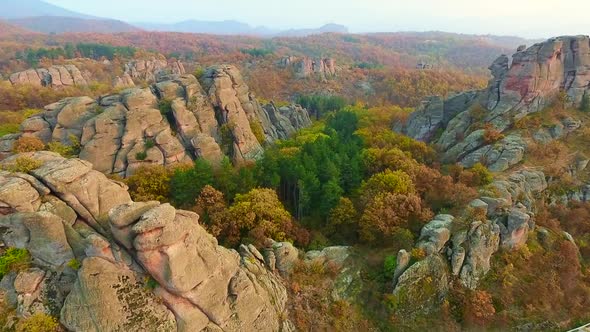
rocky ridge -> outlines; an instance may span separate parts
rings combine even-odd
[[[21,126],[21,133],[0,137],[0,159],[10,155],[14,144],[20,137],[36,137],[45,143],[56,142],[66,145],[79,145],[79,158],[91,162],[95,169],[107,174],[131,175],[139,166],[148,164],[171,165],[203,157],[214,164],[219,163],[226,153],[235,163],[260,158],[264,143],[286,138],[299,129],[311,125],[311,121],[306,110],[294,105],[278,108],[272,104],[261,106],[243,80],[239,71],[233,66],[218,66],[209,69],[204,75],[202,84],[192,75],[171,76],[146,88],[132,88],[115,95],[103,96],[97,100],[87,97],[68,98],[45,107],[45,111],[26,120]],[[257,127],[264,137],[256,136],[254,131]]]
[[[10,82],[14,85],[20,85],[27,84],[35,86],[51,87],[56,88],[71,86],[87,86],[89,78],[85,75],[74,65],[56,65],[48,68],[32,69],[12,74],[9,78]]]
[[[107,179],[88,162],[80,159],[66,159],[51,152],[36,152],[11,157],[2,162],[2,167],[9,168],[21,157],[39,161],[39,166],[26,173],[0,172],[0,225],[3,231],[0,237],[5,246],[28,249],[32,257],[33,268],[7,274],[0,283],[0,288],[21,317],[37,312],[59,314],[62,325],[72,331],[113,331],[117,330],[200,331],[222,330],[227,331],[287,331],[292,329],[284,314],[287,295],[281,279],[271,270],[258,250],[251,246],[241,246],[240,253],[218,246],[216,240],[199,225],[199,216],[192,212],[177,210],[169,205],[156,202],[132,202],[124,184]],[[72,261],[81,263],[77,271]]]
[[[394,129],[416,139],[435,144],[442,150],[446,162],[459,162],[467,168],[481,162],[496,174],[496,180],[480,192],[480,197],[469,204],[460,216],[438,215],[422,229],[416,248],[428,255],[426,259],[411,266],[408,252],[400,251],[394,281],[394,295],[404,301],[403,295],[419,293],[420,288],[431,287],[436,291],[418,311],[424,312],[441,305],[452,282],[457,281],[467,288],[476,290],[482,279],[490,271],[492,255],[501,250],[514,251],[524,247],[531,236],[535,236],[540,243],[547,243],[549,237],[573,240],[568,233],[558,234],[535,224],[536,202],[540,199],[562,202],[577,201],[588,202],[587,185],[557,195],[548,191],[552,178],[544,173],[542,167],[533,168],[519,165],[531,144],[547,144],[581,128],[582,122],[564,114],[557,123],[527,132],[519,126],[518,122],[553,105],[563,95],[568,107],[578,107],[584,96],[590,93],[590,39],[586,36],[554,38],[528,48],[520,46],[511,63],[508,57],[502,55],[490,67],[493,76],[486,90],[460,93],[445,100],[439,97],[430,97],[411,115],[406,123],[397,125]],[[587,169],[589,159],[579,154],[565,171],[574,178]],[[490,131],[500,134],[493,142],[488,141]],[[421,280],[426,280],[431,284],[425,285]]]
[[[498,141],[490,141],[490,132],[504,133],[512,129],[516,123],[528,115],[536,113],[551,105],[561,92],[567,97],[567,103],[573,106],[579,105],[585,95],[590,94],[590,38],[586,36],[568,36],[554,38],[527,48],[522,46],[512,57],[512,63],[506,55],[500,56],[490,67],[492,77],[486,89],[479,91],[471,91],[457,94],[445,100],[439,97],[432,97],[424,102],[410,117],[405,124],[396,125],[394,129],[413,138],[438,145],[443,152],[443,159],[448,162],[459,162],[468,167],[483,160],[492,171],[504,171],[521,161],[528,144],[516,131]],[[580,127],[576,120],[570,118],[558,123],[550,130],[541,129],[534,139],[546,142],[560,137]]]

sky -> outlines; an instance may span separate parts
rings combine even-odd
[[[519,35],[523,37],[538,38],[570,34],[590,34],[590,0],[495,0],[491,1],[475,0],[299,0],[295,1],[273,0],[58,0],[46,0],[47,2],[73,10],[96,16],[114,18],[130,22],[147,22],[170,23],[191,19],[208,21],[235,20],[247,23],[253,26],[265,26],[276,29],[305,28],[318,27],[327,23],[336,23],[346,25],[352,32],[401,31],[429,31],[434,30],[474,34]]]

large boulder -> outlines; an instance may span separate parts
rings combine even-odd
[[[418,248],[424,249],[427,255],[435,254],[441,251],[445,245],[451,238],[451,230],[454,217],[450,215],[441,214],[436,216],[433,220],[428,223],[422,228],[417,245]]]
[[[426,258],[411,265],[398,279],[390,301],[391,301],[396,313],[408,318],[425,315],[439,310],[442,303],[449,290],[450,280],[450,275],[448,265],[446,260],[442,255],[435,254],[426,257]]]
[[[482,277],[486,275],[490,269],[490,260],[493,254],[498,250],[500,242],[500,229],[497,224],[489,222],[473,222],[463,244],[457,244],[464,248],[463,250],[457,250],[458,255],[463,255],[463,251],[466,251],[463,264],[460,273],[460,279],[463,285],[471,289],[476,289]],[[456,265],[453,265],[453,272],[457,271]],[[458,260],[458,257],[453,258]]]
[[[138,275],[124,266],[114,264],[102,258],[92,257],[84,260],[82,267],[78,272],[78,278],[61,311],[61,323],[70,331],[116,331],[120,330],[133,331],[176,331],[176,322],[173,314],[163,304],[159,303],[155,296],[143,285],[142,277]]]
[[[55,88],[71,86],[84,86],[88,85],[87,79],[77,67],[73,65],[58,65],[47,68],[32,69],[12,74],[9,79],[13,85],[24,85],[24,84],[36,86],[52,87]]]

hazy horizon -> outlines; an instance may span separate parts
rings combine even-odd
[[[172,23],[187,20],[215,21],[234,20],[246,23],[252,26],[264,26],[275,29],[303,28],[316,27],[329,23],[337,23],[347,26],[352,32],[432,31],[434,30],[461,33],[478,34],[511,35],[532,38],[540,38],[561,35],[586,34],[590,33],[590,21],[585,17],[590,10],[590,1],[572,0],[565,4],[552,1],[542,1],[524,0],[518,1],[498,0],[487,3],[465,0],[425,0],[417,2],[390,0],[366,0],[362,2],[350,0],[329,0],[323,1],[301,0],[297,2],[280,2],[265,0],[223,0],[198,2],[183,0],[168,0],[164,6],[160,0],[112,0],[90,1],[68,0],[46,0],[47,2],[72,10],[96,16],[113,18],[130,22]]]

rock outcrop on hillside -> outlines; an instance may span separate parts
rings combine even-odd
[[[32,69],[12,74],[9,79],[13,85],[18,85],[29,84],[35,86],[51,87],[56,88],[72,86],[83,86],[88,85],[88,80],[76,66],[72,65],[56,65],[48,68]]]
[[[169,59],[169,60],[152,57],[149,59],[131,61],[126,64],[124,70],[124,74],[129,76],[133,80],[145,82],[155,82],[167,75],[184,75],[186,72],[184,66],[181,61]]]
[[[304,57],[300,58],[292,56],[288,56],[280,59],[279,65],[283,68],[294,68],[295,73],[298,78],[304,78],[316,76],[324,80],[336,77],[337,75],[337,69],[335,60],[332,58],[316,58]]]
[[[532,218],[535,212],[534,202],[547,188],[545,176],[541,171],[522,169],[493,182],[488,192],[484,192],[480,198],[473,201],[458,218],[448,215],[439,215],[423,227],[416,248],[424,251],[428,258],[420,265],[415,264],[408,268],[408,255],[403,249],[398,255],[405,263],[400,265],[396,271],[394,280],[395,286],[394,294],[409,294],[420,291],[418,287],[426,287],[419,281],[428,276],[437,281],[436,287],[427,284],[429,288],[437,291],[429,295],[434,297],[425,299],[427,305],[416,310],[424,313],[438,305],[437,299],[444,298],[454,279],[456,279],[467,288],[474,290],[479,286],[481,280],[490,271],[492,256],[501,249],[506,250],[516,250],[525,245],[530,231],[534,230],[535,224]],[[461,221],[470,221],[468,225],[462,224]],[[472,216],[479,216],[475,220]]]
[[[87,97],[68,98],[45,107],[45,111],[24,121],[20,134],[6,136],[0,139],[0,159],[11,154],[13,144],[20,136],[40,138],[44,143],[57,142],[67,145],[79,144],[79,157],[92,163],[95,169],[107,174],[131,175],[139,166],[148,164],[169,165],[190,161],[199,158],[204,158],[216,165],[226,154],[236,163],[259,158],[263,152],[262,144],[286,138],[297,130],[312,125],[307,111],[295,105],[277,108],[272,104],[261,106],[250,91],[235,66],[216,66],[205,72],[202,86],[193,75],[175,76],[146,88],[134,88],[125,90],[118,94],[101,97],[97,100]],[[259,135],[255,135],[257,128]]]
[[[471,167],[475,161],[485,161],[493,171],[503,171],[521,161],[527,145],[518,135],[507,136],[498,144],[489,141],[489,133],[493,131],[501,133],[511,129],[516,122],[528,115],[542,110],[551,104],[560,93],[566,94],[569,103],[575,106],[579,105],[584,95],[590,93],[590,39],[587,35],[553,38],[525,49],[521,47],[512,57],[512,61],[505,55],[500,56],[490,67],[492,78],[485,90],[461,93],[444,100],[438,97],[431,97],[411,115],[406,123],[396,125],[393,129],[416,139],[438,145],[444,151],[443,160],[452,162],[456,161]],[[538,136],[540,140],[551,140],[555,136],[563,135],[565,128],[576,129],[580,126],[570,121],[565,125],[558,125],[557,132],[540,132]]]
[[[177,210],[169,205],[156,202],[132,202],[125,185],[108,179],[88,162],[80,159],[65,159],[51,152],[37,152],[14,156],[3,161],[2,166],[9,169],[19,157],[37,160],[40,165],[27,173],[0,172],[0,226],[3,230],[0,238],[5,246],[28,249],[32,257],[32,268],[7,274],[0,283],[0,287],[20,317],[37,312],[58,314],[64,327],[71,331],[288,331],[292,327],[285,317],[287,294],[280,277],[265,267],[264,257],[252,246],[244,247],[238,252],[218,246],[216,239],[199,226],[199,216],[192,212]],[[77,271],[73,260],[82,264]]]

